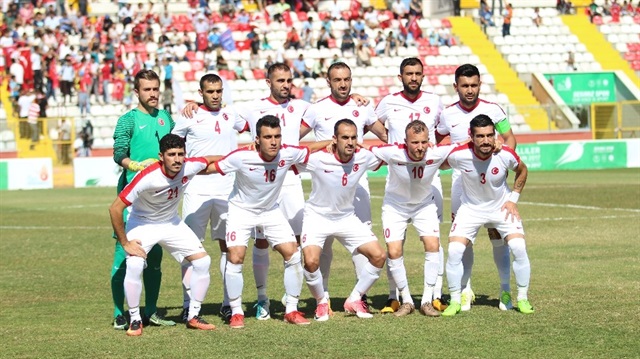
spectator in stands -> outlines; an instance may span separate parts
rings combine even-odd
[[[422,17],[422,0],[410,0],[410,8],[409,13],[420,18]]]
[[[327,48],[329,48],[329,41],[331,38],[329,34],[326,30],[325,28],[321,28],[317,38],[316,43],[317,49],[321,49],[322,47]]]
[[[342,55],[344,56],[346,51],[347,52],[354,53],[355,49],[355,44],[354,39],[352,33],[353,32],[348,30],[343,32],[342,40],[341,43],[341,47]]]
[[[9,85],[8,83],[9,89],[10,101],[12,105],[13,115],[14,117],[18,117],[20,108],[19,109],[18,100],[20,96],[20,85],[16,82],[15,77],[14,75],[10,75]]]
[[[567,65],[566,71],[568,72],[577,71],[577,67],[575,65],[575,57],[573,52],[572,51],[568,51],[567,58],[565,61]]]
[[[611,15],[611,5],[609,2],[609,0],[605,0],[601,7],[600,7],[602,15],[609,16]]]
[[[307,29],[301,34],[300,41],[300,47],[305,49],[309,49],[313,47],[314,38],[311,29]]]
[[[292,68],[293,72],[294,78],[304,78],[311,77],[311,75],[309,71],[309,69],[304,58],[303,54],[300,54],[296,60],[294,60]]]
[[[187,46],[185,44],[183,39],[178,39],[177,43],[176,44],[173,48],[173,52],[175,56],[175,60],[178,61],[189,61],[189,60],[186,55],[189,50]]]
[[[287,34],[286,39],[284,44],[284,48],[287,49],[294,48],[292,49],[298,50],[300,47],[300,38],[295,28],[293,26]]]
[[[262,51],[263,50],[273,50],[269,43],[269,42],[266,31],[263,35],[263,40],[261,44]]]
[[[47,15],[44,21],[44,26],[49,29],[52,30],[56,29],[60,24],[60,18],[56,15],[55,11],[50,9],[47,13]]]
[[[91,75],[84,64],[85,60],[83,57],[81,68],[79,72],[76,80],[78,84],[78,104],[80,111],[81,117],[84,118],[90,113],[90,109],[89,92],[91,86],[92,80]]]
[[[229,70],[229,67],[227,62],[225,58],[223,57],[222,52],[222,48],[218,47],[216,50],[216,63],[217,69],[218,71],[225,70]]]
[[[244,66],[243,68],[242,63],[239,59],[239,61],[237,61],[236,65],[233,70],[235,74],[236,79],[246,80],[246,78],[244,75]]]
[[[210,46],[205,49],[204,54],[204,67],[206,71],[215,71],[216,69],[216,54]]]
[[[622,16],[634,16],[632,15],[636,12],[635,11],[631,2],[631,1],[628,2],[625,0],[622,5],[622,10],[621,12]]]
[[[327,17],[321,21],[321,29],[324,29],[326,32],[332,39],[335,38],[332,31],[332,20],[328,17]]]
[[[71,161],[70,152],[71,142],[70,144],[71,138],[71,123],[64,118],[63,117],[60,127],[58,128],[59,138],[61,141],[60,146],[59,159],[62,164],[69,164]]]
[[[271,15],[274,21],[281,22],[283,21],[282,15],[285,11],[289,11],[292,7],[284,0],[280,0],[279,2],[273,5],[272,10],[273,8]]]
[[[597,16],[601,16],[601,15],[598,11],[598,6],[595,2],[595,0],[592,0],[588,8],[589,10],[590,21],[593,22],[593,18]],[[616,4],[614,1],[614,5]]]
[[[361,30],[358,36],[357,41],[358,39],[358,44],[362,44],[364,47],[368,47],[370,46],[369,41],[369,37],[365,30]]]
[[[71,100],[73,84],[75,79],[75,72],[69,56],[67,56],[63,61],[60,71],[61,86],[62,98],[64,105],[67,101],[67,97]]]
[[[451,34],[449,29],[445,27],[441,27],[438,31],[438,37],[439,45],[442,46],[451,46]]]
[[[319,78],[326,78],[326,74],[327,72],[328,66],[326,63],[326,59],[324,58],[319,58],[318,60],[314,62],[312,69],[312,76],[314,79]]]
[[[214,26],[208,37],[208,41],[210,46],[214,49],[221,47],[221,38],[220,40],[221,34],[219,28],[215,27]]]
[[[367,28],[367,26],[364,20],[360,15],[354,22],[353,25],[353,31],[355,35],[359,34],[361,32],[360,31],[368,29]]]
[[[503,19],[502,36],[504,37],[510,35],[510,30],[511,20],[513,15],[513,11],[511,3],[508,3],[506,7],[505,11],[503,14]]]
[[[313,97],[314,91],[312,87],[310,86],[308,81],[304,81],[304,85],[302,88],[302,99],[307,102],[310,103],[311,103]]]
[[[23,66],[20,62],[18,56],[13,56],[19,53],[13,53],[11,57],[11,64],[9,70],[9,74],[12,75],[19,88],[22,89],[24,82],[24,78],[25,70]]]
[[[357,44],[356,53],[356,60],[357,66],[371,66],[371,65],[370,56],[371,58],[370,49],[365,47],[364,47],[362,43]]]
[[[378,13],[372,6],[368,6],[365,10],[363,17],[367,26],[372,29],[376,28],[379,26]]]
[[[239,23],[240,24],[249,24],[250,20],[250,16],[249,15],[244,9],[240,9],[239,13],[236,15],[235,22]]]
[[[205,33],[209,31],[209,25],[204,14],[199,14],[196,19],[196,21],[194,25],[194,29],[197,34],[201,33]]]
[[[27,120],[29,127],[29,136],[31,139],[30,150],[35,149],[35,145],[39,142],[40,134],[38,123],[38,119],[40,114],[40,105],[39,107],[37,96],[34,96],[32,101],[29,107]]]
[[[386,45],[385,50],[384,52],[385,56],[391,56],[392,51],[395,55],[393,56],[398,56],[398,47],[402,46],[402,45],[399,40],[395,35],[393,31],[389,31],[389,32],[386,39]]]
[[[172,105],[174,100],[174,96],[172,88],[172,86],[166,86],[165,84],[165,90],[163,91],[161,101],[165,110],[171,114],[172,112]]]
[[[168,31],[168,29],[172,26],[173,22],[173,17],[169,14],[167,10],[165,9],[159,20],[159,23],[162,29],[162,31]]]
[[[400,19],[404,18],[407,14],[408,10],[403,0],[395,0],[392,5],[391,8],[393,13],[394,19]]]
[[[30,138],[30,134],[29,125],[27,121],[28,119],[31,104],[33,103],[36,97],[32,90],[24,88],[20,91],[20,95],[17,100],[19,118],[20,118],[19,126],[19,130],[20,138]]]
[[[269,67],[275,63],[272,58],[271,55],[268,55],[266,61],[264,65],[264,69],[265,77],[268,71]]]
[[[118,16],[120,23],[121,23],[125,26],[133,22],[134,13],[129,2],[125,6],[118,11]]]
[[[379,56],[384,54],[387,46],[386,43],[386,39],[382,31],[378,31],[378,32],[375,39],[374,40],[375,44],[374,49],[376,55]]]
[[[260,61],[259,53],[260,49],[260,40],[259,36],[256,32],[254,27],[252,27],[251,30],[247,36],[248,41],[250,41],[250,61],[249,66],[252,70],[260,67],[259,61]]]
[[[535,7],[534,9],[534,13],[532,16],[532,21],[536,27],[539,27],[542,23],[542,18],[540,14],[540,10],[539,7]]]
[[[484,2],[480,11],[480,20],[483,31],[486,35],[486,31],[487,27],[491,26],[495,26],[495,24],[492,19],[493,15],[492,11],[490,10],[489,5],[485,2]]]
[[[165,88],[172,87],[173,70],[173,66],[171,65],[171,61],[169,57],[165,57],[164,60],[163,68],[164,78],[164,84]]]
[[[301,34],[303,34],[307,31],[305,30],[313,30],[313,17],[309,16],[306,20],[302,22],[301,29]]]
[[[331,5],[330,16],[333,20],[338,20],[342,19],[342,12],[343,10],[340,4],[337,0],[333,0],[333,4]]]

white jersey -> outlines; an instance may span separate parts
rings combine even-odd
[[[455,146],[439,146],[428,150],[423,159],[419,161],[412,160],[407,151],[406,145],[383,145],[370,147],[375,156],[388,164],[388,175],[386,183],[383,204],[389,204],[397,208],[410,210],[434,200],[433,188],[431,184],[438,173],[440,166],[446,159]]]
[[[259,152],[246,149],[238,149],[215,163],[218,172],[224,175],[235,172],[236,176],[232,192],[229,197],[229,203],[246,210],[256,213],[260,213],[277,207],[277,200],[287,171],[293,165],[306,163],[309,157],[309,151],[307,147],[302,147],[282,145],[278,155],[272,161],[267,161],[261,158]]]
[[[246,121],[239,116],[231,107],[225,107],[217,111],[210,111],[204,106],[200,106],[200,110],[190,119],[180,115],[172,132],[186,139],[186,156],[190,158],[211,155],[225,155],[237,148],[237,132],[242,132],[246,130]],[[216,196],[228,196],[233,186],[234,176],[223,176],[219,174],[212,174],[204,176],[198,176],[192,180],[191,185],[186,189],[186,193],[205,194]]]
[[[119,195],[120,199],[130,207],[130,220],[146,223],[156,223],[167,222],[178,216],[177,208],[184,189],[190,182],[192,178],[207,167],[208,163],[205,158],[186,158],[182,168],[174,177],[170,177],[165,174],[161,162],[155,163],[138,173]]]
[[[405,142],[405,130],[407,125],[414,120],[419,120],[423,122],[427,125],[429,132],[429,139],[432,143],[436,143],[435,136],[435,129],[439,119],[443,106],[440,97],[432,93],[421,91],[415,100],[408,99],[402,92],[386,95],[378,104],[375,109],[375,113],[379,121],[383,123],[388,130],[388,143],[393,144],[401,144]]]
[[[463,108],[459,101],[443,109],[436,129],[437,133],[442,136],[450,135],[451,143],[457,143],[462,142],[470,137],[469,130],[469,125],[471,120],[478,115],[483,114],[489,116],[495,125],[502,121],[508,121],[506,114],[499,105],[479,99],[475,107],[469,110]]]
[[[483,160],[477,157],[473,150],[473,143],[456,147],[449,155],[448,162],[452,168],[459,170],[462,186],[462,205],[466,205],[476,211],[499,211],[508,198],[511,191],[506,182],[508,170],[515,170],[520,162],[520,158],[512,149],[505,145],[502,146],[502,150]]]
[[[309,106],[302,119],[302,125],[311,128],[314,132],[316,141],[332,140],[334,133],[334,127],[336,122],[343,119],[350,119],[356,124],[357,130],[358,142],[363,142],[364,127],[374,124],[377,119],[373,108],[371,104],[364,107],[358,107],[356,101],[351,98],[344,103],[339,103],[331,96],[324,98]]]
[[[282,143],[295,146],[299,145],[301,119],[310,104],[305,101],[297,99],[290,100],[281,104],[274,101],[270,98],[265,98],[256,100],[237,108],[240,115],[246,121],[251,132],[252,138],[257,137],[256,128],[257,121],[264,116],[268,115],[272,115],[280,119],[280,123],[282,138]],[[292,172],[288,172],[284,184],[288,185],[301,183],[299,176]]]
[[[307,164],[299,167],[311,173],[312,177],[312,188],[310,196],[305,208],[329,218],[340,219],[354,214],[354,200],[358,183],[368,170],[377,170],[383,163],[371,151],[357,149],[350,161],[344,163],[339,160],[334,153],[327,152],[326,149],[312,154]]]

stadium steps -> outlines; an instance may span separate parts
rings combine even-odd
[[[517,74],[509,65],[495,47],[484,34],[481,28],[475,23],[471,17],[453,17],[449,19],[452,25],[452,32],[464,44],[470,47],[473,53],[479,57],[481,63],[486,67],[488,71],[495,78],[495,89],[500,92],[508,95],[510,103],[516,106],[519,113],[523,115],[527,123],[533,131],[549,129],[548,117],[538,101],[534,97],[524,82],[519,79]],[[555,124],[551,123],[552,129],[556,129]]]
[[[461,10],[462,9],[479,9],[480,5],[480,1],[478,0],[461,0],[460,3]]]
[[[385,0],[371,0],[370,2],[370,6],[372,6],[377,10],[387,10],[388,8],[387,4]]]
[[[561,18],[565,25],[569,27],[573,34],[577,36],[581,43],[585,45],[588,51],[593,55],[595,60],[601,65],[602,69],[611,71],[622,70],[631,80],[640,81],[640,79],[631,68],[628,62],[624,60],[618,51],[614,47],[597,28],[595,25],[590,22],[587,16],[577,15],[563,15]]]

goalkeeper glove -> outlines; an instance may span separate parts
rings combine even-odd
[[[158,161],[159,160],[154,158],[150,158],[143,161],[130,161],[128,166],[127,168],[131,171],[136,172],[140,171],[144,169],[150,165]]]

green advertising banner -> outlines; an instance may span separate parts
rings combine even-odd
[[[6,162],[0,162],[0,190],[7,190],[8,188],[9,180],[8,167],[8,163]]]
[[[561,170],[565,169],[569,170],[590,169],[623,168],[627,168],[627,143],[623,141],[575,141],[577,142],[554,143],[526,144],[517,145],[517,152],[530,170]]]
[[[570,73],[544,74],[548,81],[552,83],[559,96],[569,105],[581,104],[598,103],[615,102],[616,97],[615,88],[615,73],[607,72],[602,73]]]

